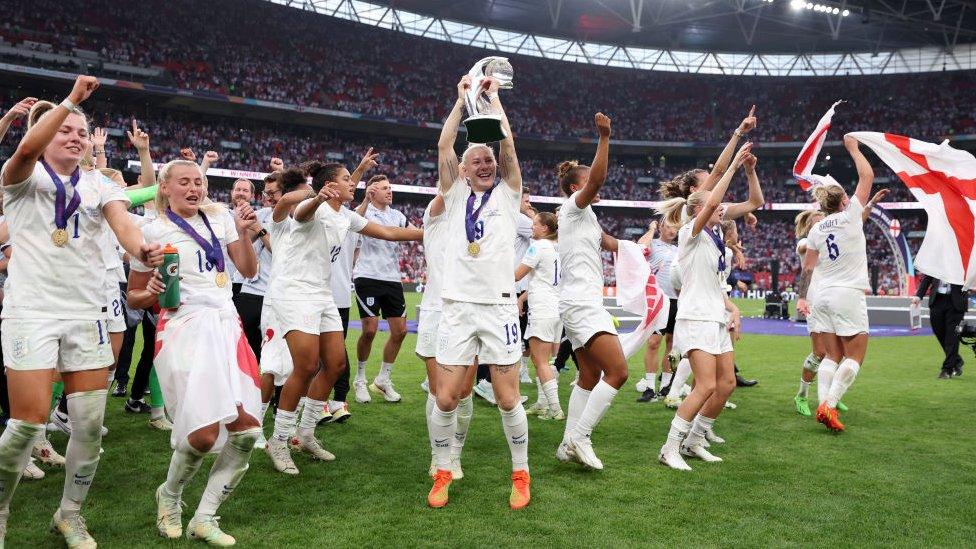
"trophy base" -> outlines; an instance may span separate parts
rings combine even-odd
[[[468,118],[463,122],[467,131],[467,141],[470,143],[484,144],[497,142],[509,137],[502,128],[501,115],[489,114],[485,115],[475,115]]]

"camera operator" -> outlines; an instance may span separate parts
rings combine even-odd
[[[916,294],[912,299],[912,303],[917,304],[931,290],[928,303],[930,322],[933,331],[943,349],[945,356],[939,376],[940,380],[962,375],[963,360],[959,354],[959,337],[957,329],[968,308],[968,298],[961,286],[950,284],[930,276],[923,275]]]

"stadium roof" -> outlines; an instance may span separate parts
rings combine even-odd
[[[876,74],[976,69],[976,0],[723,0],[369,0],[269,0],[276,3],[432,38],[505,52],[579,62],[675,72],[809,76],[856,74]]]

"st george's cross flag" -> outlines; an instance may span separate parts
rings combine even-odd
[[[926,233],[915,261],[916,267],[924,273],[949,283],[963,285],[966,290],[976,286],[976,256],[973,251],[976,233],[976,158],[971,153],[951,147],[946,140],[939,145],[893,134],[874,132],[854,132],[848,134],[872,149],[883,162],[898,175],[926,211],[928,218]]]
[[[805,191],[809,191],[815,185],[837,183],[830,175],[822,176],[811,173],[825,141],[827,133],[830,128],[835,109],[842,101],[836,101],[822,117],[814,130],[805,143],[793,167],[793,175],[798,181],[799,186]]]
[[[653,332],[666,326],[669,312],[670,302],[658,285],[656,278],[652,273],[646,256],[647,248],[631,241],[619,240],[615,266],[615,272],[617,284],[617,305],[625,311],[637,315],[641,320],[635,330],[629,333],[621,334],[619,338],[625,357],[630,357],[638,350]]]

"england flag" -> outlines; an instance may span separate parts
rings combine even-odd
[[[926,274],[952,284],[961,284],[966,289],[976,286],[976,257],[973,252],[976,234],[976,158],[968,152],[953,148],[944,140],[940,145],[898,135],[875,132],[854,132],[848,134],[872,149],[883,162],[897,174],[924,208],[929,219],[926,234],[915,260],[916,267]]]

